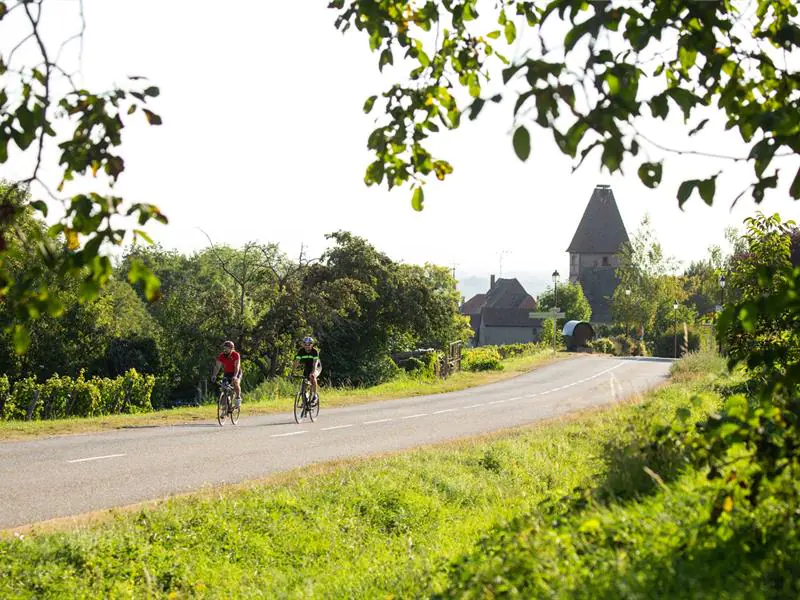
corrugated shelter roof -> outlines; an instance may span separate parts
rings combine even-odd
[[[616,203],[612,189],[605,185],[598,185],[594,190],[577,229],[567,251],[571,253],[608,254],[613,254],[618,252],[622,244],[629,241],[628,235]]]

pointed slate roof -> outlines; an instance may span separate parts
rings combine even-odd
[[[488,293],[485,300],[485,306],[489,308],[515,308],[519,307],[521,303],[527,299],[528,294],[516,278],[509,279],[498,279],[492,289]]]
[[[471,298],[464,303],[461,308],[461,313],[467,315],[472,315],[479,314],[481,309],[485,302],[486,294],[476,294]]]
[[[593,192],[577,229],[567,251],[571,253],[614,254],[618,252],[621,245],[629,240],[627,233],[615,200],[612,189],[607,185],[598,185]]]

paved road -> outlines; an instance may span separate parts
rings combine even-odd
[[[552,364],[528,374],[494,384],[457,392],[329,409],[323,407],[317,423],[296,425],[287,408],[286,414],[254,417],[247,414],[245,402],[239,426],[219,427],[215,422],[156,427],[136,427],[98,434],[57,437],[33,441],[0,443],[0,529],[159,498],[211,485],[239,482],[318,462],[391,451],[498,430],[620,400],[666,381],[670,363],[666,361],[586,356]]]

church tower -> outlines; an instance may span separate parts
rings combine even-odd
[[[584,294],[592,307],[591,322],[596,323],[611,323],[610,300],[618,283],[615,270],[619,263],[619,253],[622,245],[630,241],[619,211],[612,191],[609,185],[597,185],[591,197],[567,251],[570,255],[569,282],[581,282]]]

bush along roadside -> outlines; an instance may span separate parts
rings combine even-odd
[[[152,410],[151,399],[155,383],[155,376],[139,374],[135,369],[131,369],[123,375],[112,379],[96,377],[86,380],[82,371],[76,379],[55,375],[41,383],[32,378],[22,379],[11,385],[6,375],[0,376],[0,420],[35,420],[98,416],[111,414],[148,412]]]
[[[462,369],[468,371],[504,370],[502,361],[511,358],[533,355],[551,349],[547,344],[539,343],[517,343],[519,344],[496,345],[490,345],[464,349],[462,353]]]

